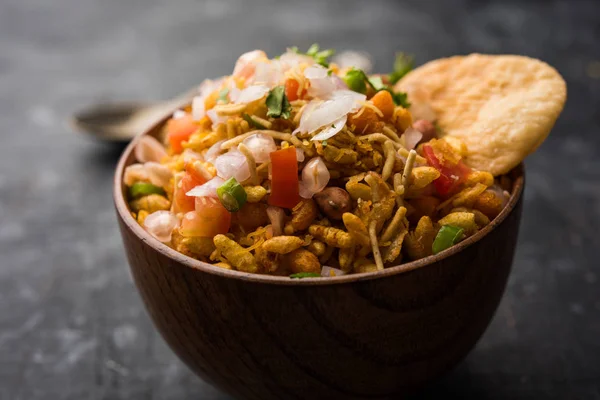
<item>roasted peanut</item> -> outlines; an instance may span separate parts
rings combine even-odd
[[[258,273],[258,265],[254,256],[247,250],[234,241],[224,235],[220,234],[215,236],[213,240],[216,247],[221,253],[231,264],[235,268],[240,271],[252,273]]]
[[[441,225],[451,225],[459,227],[463,229],[466,236],[469,236],[476,232],[478,228],[477,224],[475,222],[475,216],[473,213],[465,212],[455,212],[447,215],[437,222]]]
[[[344,213],[350,211],[351,207],[351,202],[350,195],[343,189],[336,187],[329,187],[316,194],[315,193],[314,198],[321,211],[330,218],[336,220],[341,220]]]
[[[326,227],[318,225],[311,225],[309,228],[309,233],[318,239],[324,242],[330,246],[341,248],[348,248],[354,246],[354,241],[349,233],[339,229],[331,227]]]
[[[180,242],[187,247],[190,252],[197,256],[204,256],[208,257],[214,250],[215,246],[212,238],[208,237],[184,237]]]
[[[232,213],[232,222],[238,224],[247,231],[252,231],[261,226],[267,225],[270,221],[267,212],[268,205],[263,203],[246,203],[238,212]]]
[[[252,203],[256,203],[263,199],[266,194],[267,194],[267,190],[264,187],[260,186],[246,186],[244,188],[247,195],[247,202]]]
[[[298,231],[307,229],[315,219],[318,212],[317,207],[315,203],[312,199],[302,199],[292,210],[292,216],[291,225],[293,229]]]
[[[312,240],[310,244],[307,247],[307,249],[317,256],[320,256],[324,254],[326,250],[326,246],[323,242],[316,240]]]
[[[149,194],[151,195],[144,196],[136,200],[131,201],[130,204],[132,210],[138,212],[141,210],[145,210],[150,214],[160,210],[168,210],[170,207],[170,203],[168,199],[158,194]]]
[[[314,254],[307,250],[303,249],[298,249],[289,253],[284,256],[284,262],[286,267],[290,269],[293,273],[306,272],[320,273],[321,268],[320,266],[319,259]]]
[[[304,245],[304,241],[300,238],[296,236],[277,236],[272,238],[265,241],[261,246],[264,250],[280,254],[286,254],[299,248]]]

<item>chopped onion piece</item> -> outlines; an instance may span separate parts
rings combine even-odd
[[[323,266],[321,272],[321,276],[324,277],[331,277],[344,275],[347,273],[339,269],[328,266]]]
[[[234,93],[230,92],[230,96],[234,104],[247,104],[260,99],[266,95],[269,91],[269,87],[262,85],[253,85],[242,90],[238,93]]]
[[[217,192],[217,188],[221,186],[225,182],[222,178],[217,176],[213,178],[205,183],[201,185],[197,186],[186,193],[187,196],[198,197],[209,197],[218,198]]]
[[[349,113],[356,111],[360,108],[362,102],[366,101],[366,96],[349,90],[339,90],[333,92],[329,100],[324,101],[320,100],[312,100],[306,107],[303,113],[298,127],[293,133],[311,133],[322,127],[333,123]]]
[[[158,140],[151,136],[142,136],[134,149],[134,154],[138,162],[144,163],[151,161],[160,162],[162,158],[166,157],[167,153],[164,147]]]
[[[183,117],[186,116],[186,112],[182,110],[179,109],[175,111],[172,116],[173,119],[178,119]]]
[[[314,60],[312,57],[294,52],[288,49],[288,51],[280,56],[279,61],[283,64],[289,67],[294,67],[300,64],[305,63],[310,65],[314,64]]]
[[[179,220],[175,214],[164,210],[159,210],[147,216],[144,221],[144,228],[154,237],[163,243],[170,242],[173,230],[179,226]]]
[[[248,52],[241,55],[236,62],[232,75],[235,77],[243,77],[247,79],[251,77],[254,73],[256,63],[260,61],[268,60],[267,56],[265,52],[261,50],[255,50]]]
[[[213,124],[226,123],[229,118],[228,116],[219,116],[216,111],[215,109],[211,109],[206,112],[206,115],[210,118],[213,123]]]
[[[215,159],[214,166],[216,167],[218,176],[224,179],[228,179],[234,177],[238,182],[242,182],[250,177],[250,172],[246,157],[237,149],[233,149],[227,153],[221,155]]]
[[[312,138],[311,140],[325,140],[330,138],[334,136],[342,130],[345,125],[347,121],[347,115],[345,115],[338,120],[333,122],[331,126],[324,129]]]
[[[304,72],[304,76],[309,80],[310,84],[308,91],[308,95],[312,97],[326,98],[334,91],[336,90],[336,82],[332,76],[328,76],[327,69],[318,64],[314,64],[306,69]]]
[[[270,161],[269,154],[277,150],[277,146],[274,140],[271,136],[265,134],[259,133],[250,136],[243,140],[243,144],[248,147],[254,157],[258,164]]]
[[[366,53],[354,51],[345,51],[336,55],[332,60],[335,63],[341,68],[345,68],[354,67],[363,71],[368,74],[372,69],[372,63],[368,54]]]
[[[213,163],[216,158],[224,152],[224,151],[221,147],[221,146],[226,140],[224,139],[217,142],[208,149],[204,156],[206,161]]]
[[[296,147],[296,152],[297,162],[301,163],[302,162],[304,161],[305,157],[304,150],[301,148]]]
[[[204,117],[205,115],[205,98],[200,96],[195,96],[192,101],[192,116],[193,120],[198,121]]]
[[[123,181],[125,185],[130,186],[139,181],[149,181],[148,173],[143,164],[137,163],[129,166],[125,168],[124,174]]]
[[[305,165],[302,171],[302,180],[299,186],[300,196],[304,198],[311,198],[314,194],[324,190],[330,179],[330,174],[323,160],[319,157],[314,157]]]
[[[422,133],[416,129],[410,127],[405,130],[405,131],[403,135],[406,148],[410,150],[414,149],[419,142],[423,137]]]
[[[275,206],[268,206],[266,212],[271,224],[273,236],[278,236],[282,234],[284,225],[284,220],[286,216],[284,211],[282,208]]]
[[[171,169],[166,166],[159,163],[153,162],[148,162],[144,164],[144,169],[145,169],[151,184],[161,187],[166,188],[170,181],[173,176]]]
[[[279,82],[283,79],[285,70],[289,69],[288,65],[284,65],[278,60],[273,60],[271,61],[261,62],[257,63],[254,76],[252,80],[253,84],[258,84],[265,85],[271,88],[279,84]]]
[[[185,164],[198,160],[204,160],[203,155],[189,148],[185,148],[182,154],[183,163],[184,162]]]

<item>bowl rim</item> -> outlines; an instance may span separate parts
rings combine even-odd
[[[157,130],[162,127],[171,116],[169,114],[135,137],[128,145],[120,156],[114,175],[113,190],[113,199],[118,216],[129,230],[142,241],[159,253],[186,267],[201,271],[212,275],[256,283],[289,286],[299,286],[332,285],[362,281],[374,280],[408,272],[434,264],[458,253],[477,242],[494,230],[503,222],[514,209],[522,195],[525,182],[525,170],[523,162],[512,170],[517,172],[517,177],[514,181],[511,195],[503,210],[489,224],[469,238],[437,254],[384,269],[380,271],[351,274],[325,278],[320,277],[297,279],[292,279],[288,277],[257,274],[225,269],[213,265],[187,256],[179,252],[156,239],[141,227],[133,217],[125,200],[123,184],[123,175],[125,167],[129,165],[128,161],[132,156],[135,145],[139,142],[140,138],[147,135],[154,136]]]

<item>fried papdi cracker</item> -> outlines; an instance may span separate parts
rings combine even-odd
[[[396,85],[395,89],[407,92],[409,100],[418,107],[422,102],[428,102],[435,114],[443,134],[463,140],[467,147],[466,163],[475,169],[489,171],[495,176],[509,172],[544,141],[562,110],[566,99],[566,83],[555,69],[541,61],[523,56],[471,54],[467,56],[458,56],[431,61],[409,73]]]

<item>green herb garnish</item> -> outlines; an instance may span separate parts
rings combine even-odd
[[[298,273],[292,274],[289,276],[291,279],[300,279],[314,277],[321,277],[321,275],[316,273],[310,272],[302,272]]]
[[[443,225],[437,234],[432,247],[433,254],[436,254],[451,247],[463,238],[463,229],[452,225]]]
[[[318,44],[314,42],[309,48],[305,54],[313,58],[316,63],[321,65],[327,68],[329,64],[327,59],[332,56],[336,52],[332,49],[321,50]],[[297,47],[292,47],[288,49],[295,53],[301,54]]]
[[[217,194],[222,204],[227,210],[231,212],[235,212],[239,210],[246,202],[247,198],[247,194],[245,190],[237,181],[233,176],[226,181],[219,187],[217,189]]]
[[[229,89],[227,88],[223,88],[219,93],[218,101],[224,102],[226,103],[228,102],[228,98],[227,98],[229,91]]]
[[[410,56],[403,53],[397,53],[396,56],[393,68],[393,72],[389,74],[389,78],[390,84],[394,85],[396,83],[404,76],[414,68],[414,60],[413,56]]]
[[[285,90],[284,86],[277,86],[270,91],[266,99],[266,104],[268,109],[267,114],[268,117],[288,119],[290,117],[291,107],[290,103],[285,94]]]
[[[150,183],[142,182],[136,182],[129,187],[129,195],[131,199],[136,199],[147,195],[154,194],[164,195],[166,194],[163,188],[157,186]]]
[[[243,113],[242,115],[243,119],[247,121],[250,125],[258,129],[267,129],[267,127],[266,127],[257,121],[252,118],[251,116],[246,113]]]
[[[403,92],[393,92],[391,89],[389,90],[396,105],[399,105],[405,108],[409,108],[411,104],[408,100],[407,93]]]
[[[343,78],[349,89],[363,94],[367,94],[367,85],[371,87],[376,92],[383,90],[387,91],[391,94],[395,104],[407,108],[411,106],[407,99],[407,94],[403,92],[394,92],[392,87],[384,84],[382,78],[377,76],[368,77],[362,70],[352,67]]]

